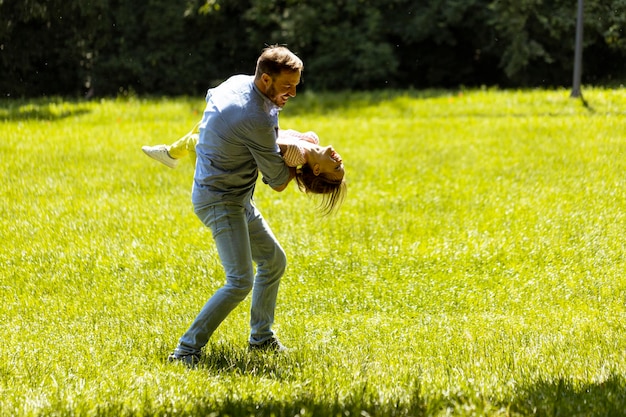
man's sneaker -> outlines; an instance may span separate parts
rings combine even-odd
[[[166,145],[157,145],[155,146],[143,146],[142,151],[148,156],[162,163],[171,168],[176,168],[178,161],[177,159],[173,158],[169,155],[168,150]]]
[[[249,343],[249,351],[268,352],[285,352],[289,349],[283,345],[275,336],[273,336],[260,344]]]
[[[181,354],[173,353],[168,356],[168,362],[173,363],[181,363],[185,365],[190,368],[195,368],[201,360],[201,353]]]

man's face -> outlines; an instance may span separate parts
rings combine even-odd
[[[290,97],[296,97],[296,87],[300,82],[300,71],[291,72],[287,71],[283,71],[281,74],[272,78],[268,74],[263,74],[264,80],[267,86],[265,94],[274,104],[281,108],[285,106]]]

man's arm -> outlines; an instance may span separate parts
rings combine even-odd
[[[275,191],[280,192],[281,192],[286,189],[290,181],[294,178],[295,178],[296,172],[296,167],[289,167],[289,177],[287,181],[283,184],[277,187],[272,187]]]

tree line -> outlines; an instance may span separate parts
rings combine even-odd
[[[265,44],[285,44],[302,58],[305,64],[302,88],[320,90],[349,90],[421,88],[496,85],[503,87],[521,87],[570,85],[572,78],[576,20],[576,0],[184,0],[0,0],[0,51],[2,70],[0,93],[4,97],[31,97],[45,95],[80,96],[109,96],[129,93],[160,95],[203,94],[206,89],[234,73],[253,73],[256,58]],[[584,0],[584,27],[583,83],[598,84],[623,82],[626,77],[626,0]]]

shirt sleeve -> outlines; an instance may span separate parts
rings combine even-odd
[[[305,152],[303,147],[297,143],[287,144],[287,149],[283,156],[285,163],[290,167],[296,167],[305,164],[306,160],[305,159]]]
[[[249,149],[256,162],[257,166],[263,177],[263,182],[274,188],[284,185],[289,180],[290,172],[283,158],[280,154],[280,149],[276,142],[276,133],[277,127],[268,125],[263,129],[253,133],[254,140],[250,142]]]

